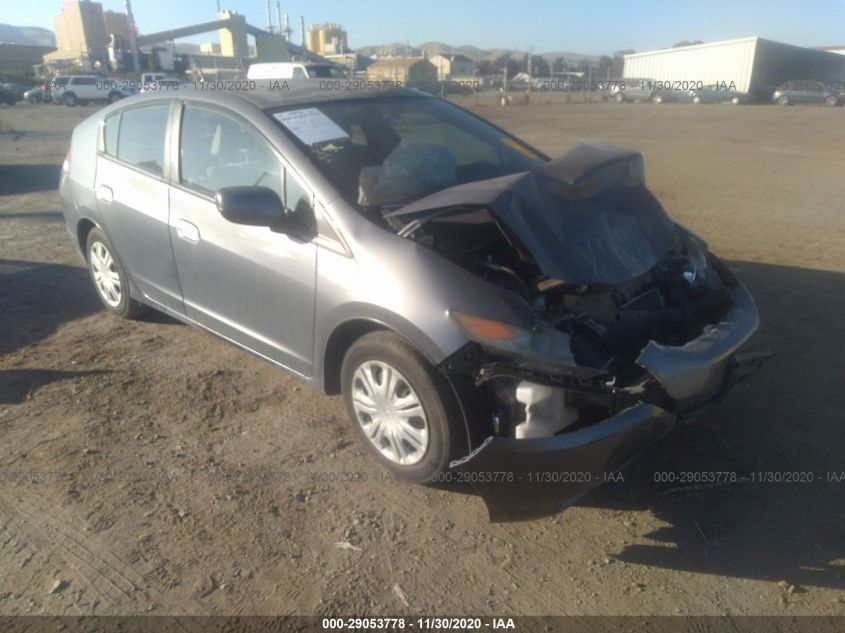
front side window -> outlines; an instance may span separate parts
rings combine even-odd
[[[117,137],[116,155],[120,160],[160,176],[164,173],[164,152],[167,127],[170,110],[170,104],[160,104],[123,110],[120,116],[119,130]],[[111,153],[108,140],[109,132],[107,127],[106,150]]]
[[[261,186],[269,188],[282,198],[280,161],[265,141],[246,123],[221,111],[192,105],[186,105],[182,117],[180,153],[181,183],[203,193],[212,194],[220,188],[235,186]]]

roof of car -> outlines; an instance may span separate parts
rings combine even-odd
[[[295,105],[314,104],[346,100],[373,99],[396,97],[432,97],[427,93],[413,89],[397,87],[380,82],[305,79],[301,80],[255,80],[211,81],[204,84],[192,83],[182,86],[171,94],[152,91],[149,98],[165,96],[200,96],[204,99],[213,100],[219,95],[221,101],[242,99],[263,110]],[[348,82],[351,88],[363,84],[360,89],[343,89]],[[145,92],[141,97],[147,97]],[[332,89],[326,88],[330,84]]]

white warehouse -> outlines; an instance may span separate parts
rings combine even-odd
[[[701,82],[705,85],[712,84],[734,84],[736,90],[754,93],[771,93],[778,85],[792,79],[811,79],[829,82],[845,82],[845,56],[826,51],[795,46],[755,37],[737,39],[626,55],[624,59],[624,78],[637,78],[668,82]]]

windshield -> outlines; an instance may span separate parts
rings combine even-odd
[[[306,68],[309,78],[333,78],[337,79],[346,78],[346,73],[344,69],[337,66],[327,65],[318,65],[314,66],[307,66]]]
[[[347,200],[363,208],[400,206],[440,190],[461,184],[531,170],[544,163],[546,159],[514,138],[464,111],[441,100],[429,97],[399,97],[336,102],[276,111],[273,116],[305,149],[311,159]]]

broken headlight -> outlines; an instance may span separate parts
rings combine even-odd
[[[718,276],[715,270],[710,265],[707,246],[702,240],[687,230],[683,230],[682,236],[687,260],[684,266],[683,278],[690,286],[714,288],[718,286]]]
[[[491,350],[530,361],[556,365],[564,364],[575,365],[575,361],[570,348],[570,336],[550,327],[528,328],[451,310],[449,315],[457,322],[468,338],[482,346]]]

